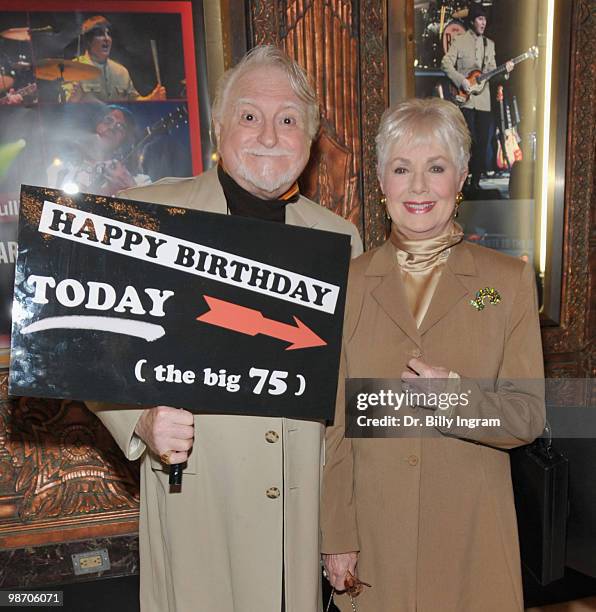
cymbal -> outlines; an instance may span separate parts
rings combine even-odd
[[[31,39],[29,28],[25,27],[21,27],[17,28],[11,28],[0,32],[0,37],[11,40],[26,42],[30,41]]]
[[[39,61],[34,69],[35,75],[37,78],[45,80],[56,80],[62,78],[66,81],[81,81],[94,79],[100,76],[101,70],[94,66],[77,61],[52,58],[48,58]]]
[[[469,13],[469,8],[465,8],[460,10],[456,11],[452,14],[452,18],[457,19],[463,19],[467,18]]]

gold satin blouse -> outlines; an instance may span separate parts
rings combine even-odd
[[[459,243],[463,237],[463,230],[457,223],[453,223],[445,233],[432,238],[421,240],[414,240],[406,238],[395,226],[392,227],[391,240],[396,248],[396,254],[410,310],[419,328],[425,316],[437,286],[445,263],[450,253],[452,247]]]

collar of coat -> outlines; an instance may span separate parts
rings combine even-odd
[[[373,254],[364,273],[366,277],[378,277],[379,280],[372,291],[372,295],[379,305],[413,342],[421,347],[423,335],[449,313],[457,303],[471,295],[470,286],[475,286],[473,279],[479,275],[470,247],[464,241],[453,247],[447,260],[427,313],[418,329],[409,308],[404,286],[402,282],[394,246],[389,240]]]
[[[190,192],[188,206],[192,208],[198,208],[190,203],[194,201],[201,201],[200,209],[207,212],[213,212],[227,215],[227,205],[223,190],[219,181],[216,168],[212,168],[193,179],[193,186]],[[301,195],[297,203],[286,209],[286,224],[315,228],[320,222],[320,206]]]
[[[388,240],[374,253],[364,275],[369,276],[384,276],[392,272],[392,270],[398,266],[395,249],[395,246]],[[466,242],[462,241],[452,248],[451,252],[446,262],[446,266],[456,275],[471,276],[477,276],[477,270],[472,253],[470,251]]]

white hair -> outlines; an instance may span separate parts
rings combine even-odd
[[[298,98],[306,104],[306,123],[308,136],[312,142],[317,133],[319,126],[319,106],[315,91],[305,71],[299,64],[289,57],[280,49],[272,45],[259,45],[250,50],[240,61],[237,65],[225,72],[221,77],[218,82],[212,108],[212,121],[222,122],[228,95],[237,79],[251,70],[264,67],[281,69],[286,75],[292,89]]]
[[[393,146],[399,143],[407,143],[410,147],[433,142],[439,142],[461,174],[467,171],[470,156],[471,136],[462,113],[453,103],[437,98],[416,99],[415,97],[386,110],[382,117],[376,139],[377,163],[377,174],[381,177]]]

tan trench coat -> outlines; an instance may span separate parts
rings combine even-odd
[[[280,612],[283,568],[287,612],[314,612],[320,609],[319,508],[323,429],[321,423],[289,419],[224,415],[195,415],[195,442],[183,478],[182,493],[168,493],[168,475],[159,461],[133,433],[141,411],[137,409],[117,409],[109,405],[89,405],[106,426],[129,460],[141,457],[140,560],[142,612]],[[226,214],[227,206],[215,169],[193,179],[165,179],[151,186],[130,190],[124,196],[134,199],[198,209]],[[288,224],[351,234],[354,255],[362,252],[362,245],[356,229],[352,224],[303,197],[287,208]],[[273,499],[265,494],[270,487],[277,487],[282,495]],[[276,440],[268,432],[275,432],[280,437]]]
[[[455,435],[467,435],[469,441],[455,437],[383,439],[343,439],[344,395],[340,376],[336,422],[326,433],[327,456],[324,475],[322,509],[323,552],[332,553],[360,550],[358,569],[360,577],[373,585],[358,598],[358,612],[511,612],[523,609],[518,541],[508,453],[484,444],[479,430],[455,430]],[[460,242],[450,254],[426,316],[418,330],[409,311],[393,245],[389,242],[352,262],[345,324],[342,376],[399,379],[410,357],[416,356],[433,365],[441,365],[462,375],[461,388],[473,392],[469,408],[458,407],[453,415],[501,417],[500,439],[489,441],[503,449],[527,443],[542,432],[544,424],[543,365],[533,271],[528,264],[475,245]],[[479,312],[469,303],[479,288],[494,287],[503,299]],[[343,611],[352,611],[345,595],[337,598]]]

